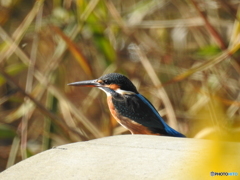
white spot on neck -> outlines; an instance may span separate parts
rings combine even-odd
[[[137,93],[130,91],[129,91],[118,89],[115,90],[115,91],[120,94],[123,95],[133,95]]]
[[[122,90],[118,88],[118,89],[112,91],[114,91],[119,94],[124,95],[133,95],[137,93],[130,91]],[[103,88],[101,87],[97,87],[102,90],[106,93],[107,96],[111,96],[111,93],[110,93]]]

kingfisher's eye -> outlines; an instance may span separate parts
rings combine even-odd
[[[109,84],[111,83],[107,80],[103,80],[103,83],[105,84]]]

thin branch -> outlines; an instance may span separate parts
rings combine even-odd
[[[67,132],[69,131],[67,130],[71,129],[71,131],[77,135],[82,139],[84,140],[88,140],[88,138],[84,136],[75,130],[72,129],[68,127],[70,129],[65,128],[67,127],[67,125],[63,119],[58,116],[57,116],[47,109],[38,101],[23,89],[14,79],[5,72],[2,70],[0,70],[0,73],[8,82],[9,83],[16,87],[19,92],[30,99],[39,109],[40,111],[52,119],[59,127],[63,129],[62,133]],[[66,135],[67,137],[67,134]]]
[[[200,9],[196,1],[194,0],[190,0],[194,6],[197,11],[204,21],[206,25],[206,27],[207,29],[214,39],[219,47],[223,50],[225,50],[227,48],[223,40],[220,35],[216,30],[211,24],[208,19],[205,15]]]

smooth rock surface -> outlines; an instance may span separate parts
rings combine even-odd
[[[81,142],[59,146],[38,154],[19,163],[11,167],[0,174],[0,180],[91,180],[113,180],[117,179],[126,180],[157,179],[155,180],[185,179],[214,179],[210,175],[210,171],[238,172],[239,174],[237,177],[231,177],[231,179],[240,178],[240,172],[239,166],[240,156],[240,143],[217,143],[212,141],[196,139],[167,137],[144,135],[121,135],[98,139],[85,142]],[[228,159],[228,161],[218,168],[210,163],[218,161],[212,154],[223,151],[225,152],[219,154],[220,160]],[[216,150],[216,146],[220,147],[220,151]]]

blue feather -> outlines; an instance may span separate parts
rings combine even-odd
[[[185,137],[184,135],[178,132],[166,124],[162,117],[159,114],[152,104],[143,96],[140,94],[136,94],[136,96],[138,96],[144,103],[148,105],[154,114],[158,117],[159,121],[163,124],[165,130],[169,135],[177,137]]]

